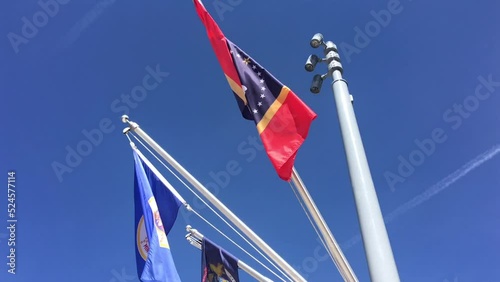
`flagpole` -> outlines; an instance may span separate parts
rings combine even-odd
[[[184,199],[170,183],[163,176],[156,168],[140,151],[133,142],[130,142],[130,145],[134,151],[138,154],[139,157],[147,166],[158,178],[163,185],[185,206],[189,211],[191,208],[187,202]]]
[[[158,178],[173,195],[185,206],[187,210],[191,210],[191,207],[189,205],[169,182],[163,176],[156,168],[140,151],[137,147],[134,142],[130,141],[130,145],[134,151],[138,154],[139,157],[147,166]],[[259,281],[271,282],[273,281],[264,276],[252,268],[242,261],[238,260],[238,267]],[[193,229],[188,225],[186,229],[190,233],[185,237],[192,245],[201,249],[201,245],[200,242],[189,240],[188,235],[200,240],[202,240],[204,236],[199,232],[195,229]]]
[[[293,167],[291,179],[298,191],[300,196],[305,204],[317,226],[329,251],[333,258],[334,262],[345,281],[352,282],[357,282],[358,280],[356,276],[335,239],[327,224],[323,218],[307,189],[307,188],[300,177],[295,167]]]
[[[313,48],[324,47],[325,59],[320,59],[315,55],[311,55],[308,59],[305,66],[307,71],[313,71],[318,62],[326,62],[328,66],[328,73],[323,75],[315,75],[310,91],[316,94],[320,92],[322,82],[329,75],[333,77],[332,87],[340,125],[356,206],[371,279],[375,282],[396,282],[400,281],[397,268],[375,189],[352,104],[352,97],[349,92],[346,81],[342,77],[343,70],[336,45],[330,41],[324,42],[320,33],[314,35],[310,43]]]
[[[145,132],[141,129],[137,123],[130,121],[127,115],[122,115],[122,122],[128,124],[131,131],[135,132],[138,135],[150,146],[194,187],[212,204],[220,211],[236,226],[247,236],[265,253],[286,273],[295,281],[306,282],[306,280],[291,266],[254,232],[230,210],[204,186],[160,146]]]
[[[201,251],[201,242],[199,241],[203,241],[204,235],[197,230],[188,225],[185,229],[189,232],[186,236],[186,239],[194,246],[200,249]],[[242,261],[238,259],[237,263],[239,268],[241,269],[259,281],[269,282],[273,281],[264,276],[248,265]]]

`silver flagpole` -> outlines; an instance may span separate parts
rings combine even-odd
[[[308,191],[305,185],[301,179],[298,173],[294,167],[292,171],[292,181],[297,189],[299,194],[306,206],[320,231],[327,248],[332,256],[337,267],[344,280],[350,282],[357,282],[358,280],[356,276],[342,252],[329,228],[318,209]]]
[[[181,203],[185,206],[188,211],[191,211],[191,207],[189,205],[176,190],[163,176],[156,168],[140,151],[133,142],[129,142],[132,148],[159,179],[174,196],[178,198]],[[238,267],[259,281],[271,282],[273,281],[264,276],[252,268],[242,261],[238,259]],[[202,240],[204,236],[195,229],[193,229],[188,224],[187,231],[190,232],[186,237],[192,245],[201,249],[201,245],[200,242],[195,241],[189,238],[188,239],[188,235],[196,239]]]
[[[190,244],[196,247],[201,250],[201,242],[200,242],[204,237],[204,235],[195,229],[191,228],[192,227],[188,225],[186,228],[189,233],[186,235],[186,239],[188,240]],[[271,282],[273,281],[264,276],[248,265],[242,261],[238,259],[238,267],[259,281],[267,282]]]
[[[122,118],[122,122],[129,125],[130,130],[136,133],[179,173],[191,184],[212,204],[221,212],[237,227],[247,236],[286,273],[295,281],[305,282],[306,280],[291,266],[254,232],[230,210],[203,185],[183,167],[161,147],[145,132],[140,128],[138,124],[129,120],[128,116],[124,115]]]
[[[191,208],[187,202],[184,199],[170,183],[163,176],[156,168],[140,151],[133,142],[130,142],[130,145],[134,151],[138,154],[139,157],[149,168],[158,178],[165,186],[187,209],[190,210]]]
[[[319,93],[324,79],[331,75],[333,79],[332,86],[349,170],[364,246],[370,273],[371,280],[375,282],[395,282],[400,281],[397,268],[375,189],[352,104],[352,97],[349,92],[346,81],[342,77],[343,70],[336,45],[330,41],[324,42],[322,35],[318,33],[313,36],[310,43],[313,48],[324,47],[325,58],[321,59],[314,55],[309,56],[305,66],[307,71],[313,71],[317,63],[325,61],[328,65],[328,73],[323,75],[315,74],[310,90],[315,94]]]

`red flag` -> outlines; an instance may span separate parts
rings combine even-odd
[[[242,112],[244,118],[255,121],[261,140],[270,159],[280,178],[287,181],[291,178],[292,170],[297,152],[307,136],[312,121],[316,118],[316,114],[287,87],[280,82],[270,73],[232,42],[226,38],[211,16],[199,0],[194,0],[196,11],[206,28],[209,39]]]

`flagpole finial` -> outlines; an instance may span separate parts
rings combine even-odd
[[[134,131],[135,129],[139,127],[139,125],[138,124],[134,122],[129,120],[129,116],[127,115],[122,115],[121,118],[122,122],[128,124],[130,129],[130,130]],[[126,134],[128,133],[128,131],[126,132],[124,128],[123,133]]]
[[[127,115],[123,115],[122,114],[121,119],[123,123],[128,123],[129,121],[129,116]]]
[[[134,142],[133,142],[128,134],[131,130],[131,128],[129,127],[127,127],[122,130],[123,134],[127,137],[130,143],[129,143],[132,148],[133,149],[137,149],[137,147]]]

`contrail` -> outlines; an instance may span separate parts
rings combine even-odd
[[[457,170],[438,182],[427,189],[422,193],[397,208],[386,216],[383,218],[386,224],[391,222],[403,214],[425,202],[434,196],[441,192],[473,170],[500,153],[500,144],[497,144],[490,149],[474,158]],[[361,236],[358,234],[343,244],[342,245],[343,248],[348,249],[361,241]]]
[[[62,47],[66,48],[72,44],[80,37],[81,33],[85,30],[103,13],[106,8],[110,6],[116,2],[116,0],[103,0],[95,5],[92,9],[83,16],[70,30],[62,39]]]
[[[414,208],[421,204],[442,191],[466,175],[473,170],[492,158],[500,152],[500,144],[498,144],[487,151],[486,151],[464,165],[460,168],[432,186],[422,193],[399,207],[383,218],[387,224],[392,221],[401,215]]]

